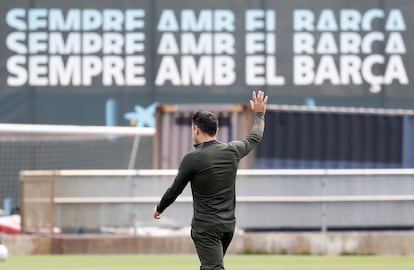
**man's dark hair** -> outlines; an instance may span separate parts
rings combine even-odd
[[[212,112],[204,110],[203,110],[196,112],[192,117],[192,123],[202,130],[201,131],[211,136],[215,136],[217,131],[218,126],[218,122],[217,118]]]

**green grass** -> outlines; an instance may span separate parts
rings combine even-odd
[[[110,270],[114,269],[121,270],[194,270],[199,269],[199,263],[196,255],[84,255],[60,255],[38,256],[13,256],[4,262],[0,262],[0,270]],[[314,256],[288,256],[256,255],[234,255],[225,257],[226,270],[414,270],[414,257],[393,257],[371,256],[342,256],[336,257]]]

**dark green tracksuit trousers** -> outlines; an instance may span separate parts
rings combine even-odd
[[[224,270],[223,258],[229,245],[230,245],[234,232],[219,232],[199,231],[191,230],[191,236],[194,242],[196,249],[197,253],[201,263],[200,270]]]

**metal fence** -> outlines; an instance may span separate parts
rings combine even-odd
[[[254,153],[250,154],[247,159],[242,161],[239,168],[246,169],[338,169],[346,168],[369,169],[392,168],[414,168],[414,154],[413,150],[414,110],[396,110],[330,107],[319,107],[276,105],[268,105],[266,113],[266,125],[262,141],[257,147]],[[211,110],[218,115],[219,121],[218,139],[224,142],[239,139],[246,135],[252,124],[252,113],[248,107],[241,105],[179,105],[159,105],[156,115],[157,120],[156,135],[154,140],[153,169],[176,169],[185,153],[192,150],[191,127],[191,114],[201,109]]]

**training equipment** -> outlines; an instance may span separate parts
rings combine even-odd
[[[23,170],[46,170],[79,169],[147,169],[152,167],[152,140],[155,133],[155,128],[126,127],[92,126],[53,125],[0,124],[0,206],[5,198],[10,198],[13,206],[18,205],[18,187],[19,172]]]
[[[0,261],[5,261],[7,259],[8,255],[8,251],[6,247],[7,246],[5,246],[2,244],[0,244]]]

